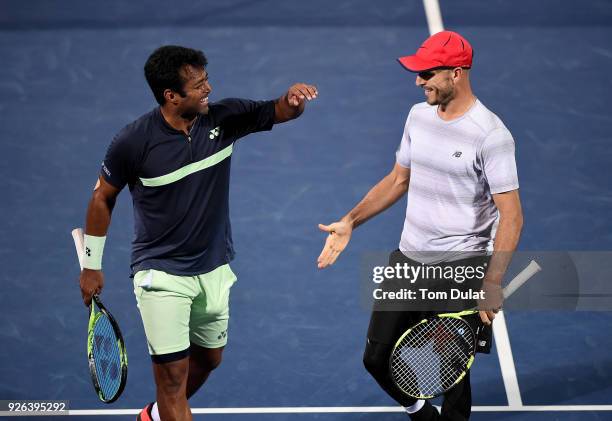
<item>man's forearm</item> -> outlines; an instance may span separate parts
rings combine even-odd
[[[355,228],[364,223],[369,219],[387,209],[401,198],[408,191],[408,180],[398,180],[398,177],[391,173],[384,178],[368,192],[366,196],[346,215],[341,219],[348,222]]]
[[[501,283],[502,278],[507,269],[513,254],[517,246],[519,241],[523,223],[522,214],[500,217],[499,223],[494,243],[494,251],[490,261],[487,273],[487,281]]]
[[[88,206],[86,220],[86,226],[85,233],[89,235],[102,237],[106,235],[108,228],[110,224],[112,211],[116,200],[107,199],[97,192],[94,192]]]

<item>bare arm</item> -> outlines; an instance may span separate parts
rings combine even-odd
[[[107,182],[100,175],[98,182],[88,206],[86,218],[86,226],[85,233],[89,235],[100,236],[105,236],[110,225],[111,215],[118,195],[120,191],[116,188]]]
[[[318,268],[324,268],[334,263],[342,251],[346,248],[352,234],[352,230],[376,215],[382,212],[398,201],[408,191],[410,176],[410,169],[403,167],[396,163],[392,171],[373,187],[357,205],[339,221],[328,225],[318,224],[321,230],[329,233],[322,251],[318,259]]]
[[[410,175],[410,169],[403,167],[396,163],[392,171],[373,187],[359,203],[346,215],[342,219],[350,223],[352,229],[356,228],[371,218],[382,212],[398,201],[408,191]]]
[[[85,234],[96,236],[105,236],[109,227],[113,208],[120,190],[116,188],[104,180],[103,177],[99,177],[87,210]],[[85,305],[89,305],[94,294],[99,294],[104,286],[103,272],[99,270],[83,269],[80,276],[80,285],[82,297]]]
[[[315,86],[301,83],[292,85],[287,92],[281,97],[275,101],[275,111],[274,124],[282,123],[299,117],[303,112],[305,108],[305,101],[317,98],[318,92]]]
[[[523,216],[518,189],[507,192],[493,195],[493,199],[500,215],[499,222],[494,243],[494,249],[484,281],[485,285],[485,290],[488,289],[493,293],[494,297],[486,301],[487,308],[498,308],[501,304],[499,295],[501,292],[501,282],[511,260],[513,254],[518,244],[523,224]],[[481,319],[488,324],[494,317],[495,311],[480,311]]]

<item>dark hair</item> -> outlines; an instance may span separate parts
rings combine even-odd
[[[167,88],[178,93],[182,96],[186,96],[183,90],[184,81],[179,72],[182,67],[186,65],[191,65],[195,67],[206,67],[207,63],[207,59],[202,51],[179,46],[169,45],[156,49],[149,57],[144,67],[144,71],[146,79],[154,95],[157,102],[161,105],[165,104],[164,92]]]

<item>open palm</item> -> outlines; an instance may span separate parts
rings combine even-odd
[[[352,226],[347,221],[340,221],[327,225],[319,224],[319,228],[323,231],[329,233],[322,251],[317,260],[318,268],[321,269],[333,264],[337,259],[341,252],[345,249],[349,242],[352,234]]]

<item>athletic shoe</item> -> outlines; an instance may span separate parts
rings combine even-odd
[[[435,421],[439,419],[440,415],[436,407],[431,404],[428,400],[425,400],[424,406],[418,411],[414,413],[408,415],[412,421]]]
[[[137,417],[137,421],[153,421],[153,419],[151,413],[154,402],[150,402],[152,403],[147,404],[138,415]]]

